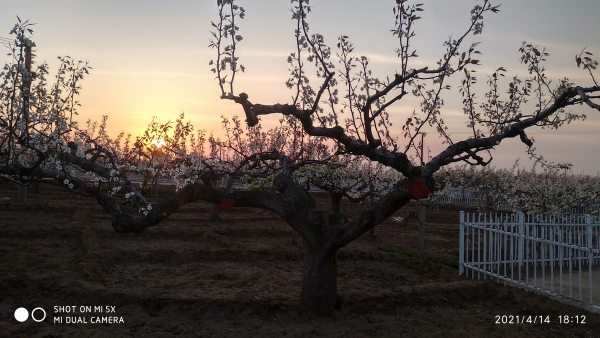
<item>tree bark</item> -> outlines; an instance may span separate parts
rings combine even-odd
[[[301,306],[306,310],[314,314],[321,315],[331,315],[335,309],[337,298],[337,266],[336,257],[337,251],[329,252],[325,252],[316,248],[308,247],[305,241],[306,252],[301,294]]]
[[[340,208],[341,204],[342,194],[333,191],[329,191],[329,193],[331,204],[332,210],[337,213],[340,213]]]

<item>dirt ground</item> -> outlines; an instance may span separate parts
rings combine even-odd
[[[600,316],[520,290],[485,281],[460,280],[456,269],[458,236],[458,210],[449,208],[427,209],[426,252],[417,250],[417,229],[415,217],[404,223],[390,219],[376,229],[376,239],[366,235],[339,252],[338,283],[340,306],[331,318],[315,318],[302,313],[297,305],[300,289],[302,250],[300,238],[272,213],[262,210],[236,208],[224,214],[219,222],[207,221],[210,205],[202,203],[190,204],[166,221],[140,234],[117,234],[111,227],[109,218],[94,201],[51,186],[43,186],[24,203],[16,203],[16,188],[7,184],[0,184],[0,337],[465,337],[600,337]],[[549,316],[550,324],[496,324],[496,315]],[[17,322],[13,314],[18,307],[43,309],[48,314],[44,320]],[[585,324],[560,324],[558,315],[585,315]],[[402,217],[411,214],[412,207],[397,214]],[[35,319],[42,320],[42,309],[33,313]],[[99,318],[117,323],[91,323]]]

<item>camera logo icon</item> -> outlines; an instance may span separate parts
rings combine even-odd
[[[29,312],[26,308],[22,307],[20,307],[15,310],[14,315],[15,319],[19,322],[23,322],[27,321],[30,316],[33,321],[37,322],[41,322],[45,320],[46,316],[46,312],[43,308],[39,307],[34,308],[31,312],[31,315]]]

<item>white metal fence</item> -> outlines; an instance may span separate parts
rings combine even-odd
[[[470,195],[466,196],[454,195],[438,195],[433,198],[433,201],[438,203],[447,204],[459,205],[469,207],[478,207],[482,205],[481,198],[474,196]]]
[[[511,210],[511,206],[502,201],[489,201],[483,196],[476,196],[469,193],[464,195],[456,194],[443,194],[435,196],[431,201],[435,203],[456,205],[459,206],[466,207],[483,209],[506,210]]]
[[[469,278],[491,278],[497,281],[532,290],[559,300],[570,302],[596,312],[600,312],[600,217],[587,215],[539,215],[484,213],[467,213],[460,211],[459,260],[459,274]]]

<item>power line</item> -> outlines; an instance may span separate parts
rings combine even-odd
[[[600,130],[591,130],[587,131],[547,131],[531,132],[527,132],[528,135],[596,135],[600,134]],[[459,132],[449,132],[449,134],[459,135],[469,134],[473,134],[473,132],[463,131]]]
[[[0,44],[4,45],[5,47],[9,48],[14,44],[14,40],[9,38],[4,37],[0,37]]]

